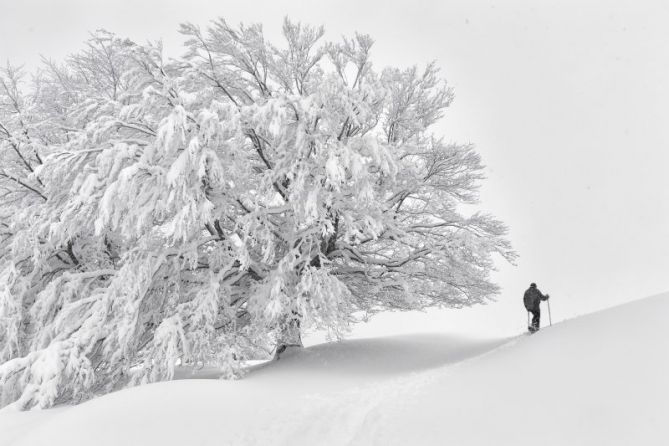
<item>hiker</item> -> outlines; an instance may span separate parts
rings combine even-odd
[[[528,312],[532,313],[532,319],[531,323],[528,327],[528,329],[532,334],[540,329],[540,302],[549,299],[549,294],[543,295],[537,287],[536,283],[531,283],[530,287],[525,291],[523,301]]]

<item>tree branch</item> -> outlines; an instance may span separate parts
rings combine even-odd
[[[4,177],[17,183],[41,197],[44,201],[47,201],[47,197],[41,192],[33,187],[29,185],[20,179],[9,174],[6,171],[2,170],[1,172],[0,170],[0,177]]]

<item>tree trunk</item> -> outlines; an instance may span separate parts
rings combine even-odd
[[[274,359],[276,360],[280,359],[280,357],[286,350],[296,348],[303,348],[303,345],[301,337],[301,327],[300,316],[297,312],[293,311],[291,315],[287,317],[286,323],[284,324],[278,341]]]

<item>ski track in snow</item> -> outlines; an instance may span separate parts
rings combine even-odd
[[[298,398],[295,404],[296,410],[290,413],[281,412],[279,419],[274,414],[272,426],[252,433],[242,433],[223,444],[233,445],[319,445],[326,437],[331,444],[367,444],[369,433],[378,430],[378,421],[382,415],[401,406],[400,402],[416,394],[444,371],[503,348],[505,344],[514,340],[468,341],[460,339],[459,343],[468,347],[451,350],[452,360],[434,362],[438,352],[429,350],[426,345],[439,346],[446,351],[443,335],[401,336],[386,339],[367,339],[355,340],[339,344],[318,346],[306,351],[306,356],[318,349],[327,352],[329,358],[341,356],[330,351],[343,347],[345,352],[350,352],[352,344],[368,346],[370,355],[383,364],[388,358],[379,352],[378,344],[403,350],[398,346],[422,348],[426,350],[412,358],[406,358],[404,368],[395,356],[395,366],[399,366],[398,377],[379,377],[378,365],[358,367],[358,378],[369,372],[374,379],[352,387],[335,385],[330,391],[316,390],[310,391]],[[330,365],[328,360],[322,364],[313,358],[308,364]],[[289,359],[304,360],[303,354]],[[265,366],[277,366],[276,362]],[[451,355],[443,355],[446,359]],[[399,353],[409,353],[405,350]],[[354,353],[361,354],[360,350]],[[429,353],[428,357],[422,356]]]

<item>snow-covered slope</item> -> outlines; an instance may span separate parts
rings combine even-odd
[[[144,386],[111,394],[78,406],[23,414],[6,410],[0,412],[0,444],[27,445],[345,445],[422,445],[610,445],[669,444],[669,382],[669,294],[638,301],[556,325],[531,336],[522,335],[513,339],[485,341],[433,334],[352,340],[335,344],[314,346],[253,370],[241,381],[190,379]]]

